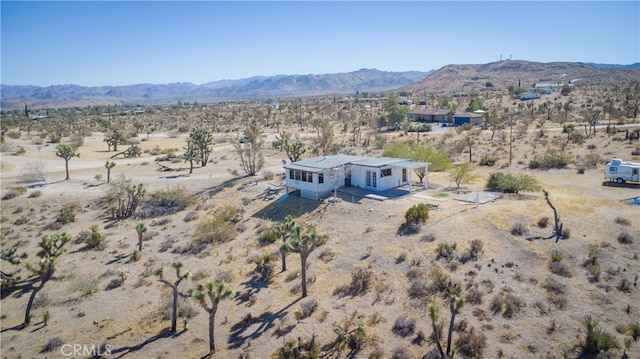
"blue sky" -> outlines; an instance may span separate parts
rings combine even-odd
[[[64,2],[14,2],[1,0],[1,83],[9,85],[40,85],[76,84],[86,86],[187,82],[198,84],[225,79],[238,79],[257,75],[338,73],[355,71],[361,68],[374,68],[385,71],[432,70],[450,64],[481,64],[508,58],[542,62],[560,61],[629,64],[640,61],[640,2],[552,1],[517,2],[513,1],[389,2],[350,1],[346,2],[305,1],[301,2],[233,2],[211,1],[181,2],[154,1]]]

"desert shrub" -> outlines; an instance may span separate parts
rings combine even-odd
[[[99,278],[89,278],[91,279],[77,281],[71,286],[70,290],[73,292],[79,292],[81,296],[86,296],[95,293],[99,290]]]
[[[45,173],[46,171],[46,164],[42,161],[37,161],[35,162],[30,162],[25,165],[22,175],[22,181],[26,183],[31,183],[45,181],[46,179]]]
[[[560,262],[562,259],[563,258],[561,252],[555,251],[554,250],[551,254],[551,261],[554,262]]]
[[[273,171],[266,169],[261,171],[264,179],[267,180],[273,180],[275,176],[273,172]]]
[[[198,212],[194,210],[192,210],[188,212],[187,213],[183,219],[184,222],[189,222],[197,219],[198,217]]]
[[[498,159],[496,158],[498,157],[493,157],[486,155],[479,161],[479,165],[482,166],[492,166],[496,164]]]
[[[356,320],[355,316],[352,316],[346,319],[343,324],[341,324],[335,320],[332,324],[332,328],[336,336],[335,340],[328,346],[338,350],[339,353],[343,349],[349,348],[351,355],[355,356],[355,354],[367,344],[367,336],[365,322],[360,317]]]
[[[503,317],[507,318],[511,318],[521,310],[525,305],[522,299],[509,292],[508,293],[502,292],[495,295],[492,299],[490,306],[490,310],[492,310],[494,314],[502,313]]]
[[[547,292],[554,294],[564,294],[566,289],[566,285],[565,285],[554,278],[550,277],[547,277],[545,281],[544,285],[543,285]]]
[[[521,192],[536,192],[541,190],[541,186],[537,179],[530,175],[524,174],[515,175],[508,173],[497,172],[491,174],[487,182],[487,188],[493,190],[499,190],[505,193],[513,193],[518,194]]]
[[[527,233],[528,231],[527,227],[524,223],[520,222],[516,222],[513,226],[511,230],[511,234],[517,236],[521,236]]]
[[[639,322],[630,323],[627,329],[628,334],[631,336],[634,341],[637,341],[640,336],[640,326]]]
[[[617,289],[622,292],[629,293],[630,293],[633,285],[630,281],[625,278],[622,278],[617,286]]]
[[[309,317],[316,310],[318,306],[318,302],[314,299],[311,299],[301,303],[299,307],[294,311],[294,314],[297,320],[301,320]]]
[[[27,190],[27,188],[23,186],[17,186],[15,187],[11,187],[7,193],[2,197],[2,200],[7,200],[15,198],[24,194]]]
[[[571,272],[567,266],[562,262],[557,261],[553,261],[549,263],[549,270],[554,274],[565,277],[570,277],[572,276]]]
[[[396,259],[396,264],[399,264],[404,262],[405,261],[407,257],[407,253],[405,252],[401,252]]]
[[[477,260],[480,254],[483,253],[483,248],[484,244],[482,240],[479,239],[471,240],[469,252],[469,257],[474,260]]]
[[[75,216],[77,215],[79,207],[77,203],[66,203],[60,210],[56,217],[56,222],[63,224],[67,224],[75,221]]]
[[[269,253],[268,254],[264,254],[256,257],[251,260],[252,263],[255,264],[254,273],[258,274],[261,279],[267,281],[270,279],[273,274],[275,266],[273,262],[277,258],[273,254]]]
[[[594,320],[591,316],[586,316],[582,322],[586,329],[586,333],[582,347],[583,349],[583,353],[590,357],[595,356],[603,352],[607,352],[612,349],[618,348],[619,346],[614,336],[598,327],[598,321]]]
[[[59,336],[52,336],[47,342],[43,348],[41,352],[43,353],[46,352],[52,352],[56,351],[62,346],[66,343],[65,342],[63,338]]]
[[[370,268],[357,267],[352,271],[351,276],[351,282],[349,288],[351,295],[358,295],[366,293],[369,289],[373,281],[373,272]]]
[[[617,238],[618,242],[622,244],[632,244],[633,242],[633,236],[630,234],[626,232],[623,232],[619,234]]]
[[[36,198],[41,196],[42,194],[43,193],[39,190],[38,190],[31,192],[28,196],[28,198]]]
[[[21,132],[19,131],[9,130],[11,131],[6,132],[5,136],[6,136],[12,139],[20,139],[21,137]]]
[[[549,221],[549,217],[543,216],[545,217],[540,218],[537,224],[539,228],[546,228],[548,225]]]
[[[539,169],[543,170],[554,169],[559,169],[566,168],[570,161],[567,155],[562,152],[549,151],[543,155],[535,155],[533,159],[529,161],[528,169]]]
[[[89,229],[84,230],[80,232],[76,239],[77,242],[84,242],[89,249],[99,250],[103,250],[106,246],[105,235],[101,233],[97,224],[93,224]]]
[[[602,160],[601,156],[595,153],[590,153],[585,156],[584,160],[584,164],[587,168],[591,168],[591,169],[595,168],[600,165],[601,162],[602,164]]]
[[[469,330],[459,334],[455,342],[455,347],[458,353],[462,354],[463,357],[472,358],[483,358],[483,352],[486,347],[487,343],[487,337],[481,332],[477,334],[473,327]]]
[[[276,240],[279,239],[279,233],[278,231],[275,227],[261,232],[258,238],[258,242],[260,246],[265,246],[270,244],[275,243]]]
[[[427,233],[421,237],[420,241],[425,242],[431,242],[435,241],[436,238],[434,233]]]
[[[50,304],[50,300],[48,294],[46,293],[38,293],[34,299],[32,306],[34,310],[35,309],[42,308],[47,306]]]
[[[407,359],[411,358],[411,356],[408,350],[404,347],[397,347],[393,350],[391,359]]]
[[[285,341],[284,346],[277,349],[269,358],[276,359],[304,358],[306,359],[316,359],[320,357],[320,343],[313,338],[311,340],[298,337],[297,341],[294,339],[289,339]]]
[[[477,286],[474,286],[466,292],[466,299],[469,304],[482,304],[482,298],[484,294]]]
[[[572,231],[568,228],[563,228],[562,231],[562,237],[566,239],[570,238],[571,232]]]
[[[319,259],[326,263],[330,262],[335,256],[335,252],[333,251],[329,248],[326,248],[322,250],[318,256]]]
[[[631,224],[629,220],[625,218],[619,216],[615,218],[614,223],[622,225],[627,226]]]
[[[14,221],[13,224],[17,226],[29,223],[30,216],[22,215]]]
[[[234,217],[229,215],[235,212],[228,206],[217,209],[217,210],[209,216],[198,221],[196,225],[195,238],[195,242],[214,243],[219,243],[232,241],[236,236],[235,224],[230,220]]]
[[[392,328],[393,333],[402,337],[406,337],[411,335],[415,332],[416,319],[403,316],[396,317],[396,319]]]
[[[429,295],[430,291],[428,282],[422,278],[416,278],[411,281],[407,293],[410,298],[419,299],[427,297]]]
[[[439,243],[436,248],[437,259],[444,258],[448,260],[449,260],[453,259],[455,250],[457,249],[457,244],[455,243],[452,244],[448,243]]]
[[[138,218],[152,218],[172,214],[178,212],[195,203],[196,201],[196,197],[181,186],[177,185],[170,188],[159,190],[146,197],[140,204],[140,209],[135,217]]]
[[[22,155],[26,153],[26,149],[22,146],[18,146],[15,153],[17,155]]]
[[[405,213],[405,218],[406,224],[412,224],[425,223],[429,216],[429,208],[427,204],[423,203],[419,203],[409,208]]]

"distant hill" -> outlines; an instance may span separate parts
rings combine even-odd
[[[406,72],[389,72],[372,69],[361,69],[354,72],[333,74],[258,76],[236,80],[221,80],[198,85],[190,83],[176,83],[159,85],[149,84],[139,84],[124,86],[85,87],[76,85],[59,85],[46,87],[32,86],[17,86],[1,85],[1,102],[4,109],[24,107],[25,102],[34,107],[82,106],[100,104],[158,104],[182,101],[212,102],[264,98],[307,96],[335,93],[376,92],[394,89],[415,83],[427,77],[431,72],[410,71]]]
[[[612,64],[592,63],[586,63],[598,68],[616,68],[629,69],[633,69],[640,68],[640,62],[639,62],[632,64],[628,65]]]
[[[597,67],[591,64],[576,62],[559,62],[543,63],[518,60],[505,60],[486,64],[464,65],[447,65],[436,71],[420,82],[401,88],[401,90],[417,93],[425,92],[429,93],[434,92],[468,91],[474,88],[483,88],[489,82],[496,88],[506,88],[511,85],[531,86],[541,83],[560,85],[568,83],[581,84],[612,84],[617,83],[640,82],[640,67],[629,68],[625,66],[619,67]]]

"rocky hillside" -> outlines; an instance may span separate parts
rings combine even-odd
[[[517,60],[506,60],[485,64],[463,65],[447,65],[436,71],[425,79],[402,89],[416,93],[425,92],[437,92],[466,91],[476,88],[483,88],[489,82],[496,88],[506,88],[511,85],[532,86],[537,83],[563,84],[567,83],[584,84],[612,84],[617,83],[640,82],[640,68],[615,68],[597,67],[591,64],[571,62],[562,62],[542,63]]]

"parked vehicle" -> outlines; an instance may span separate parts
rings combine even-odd
[[[620,159],[614,159],[606,165],[605,172],[605,178],[611,180],[615,180],[618,184],[622,184],[627,181],[640,182],[640,163],[631,162],[627,161],[623,161]]]

